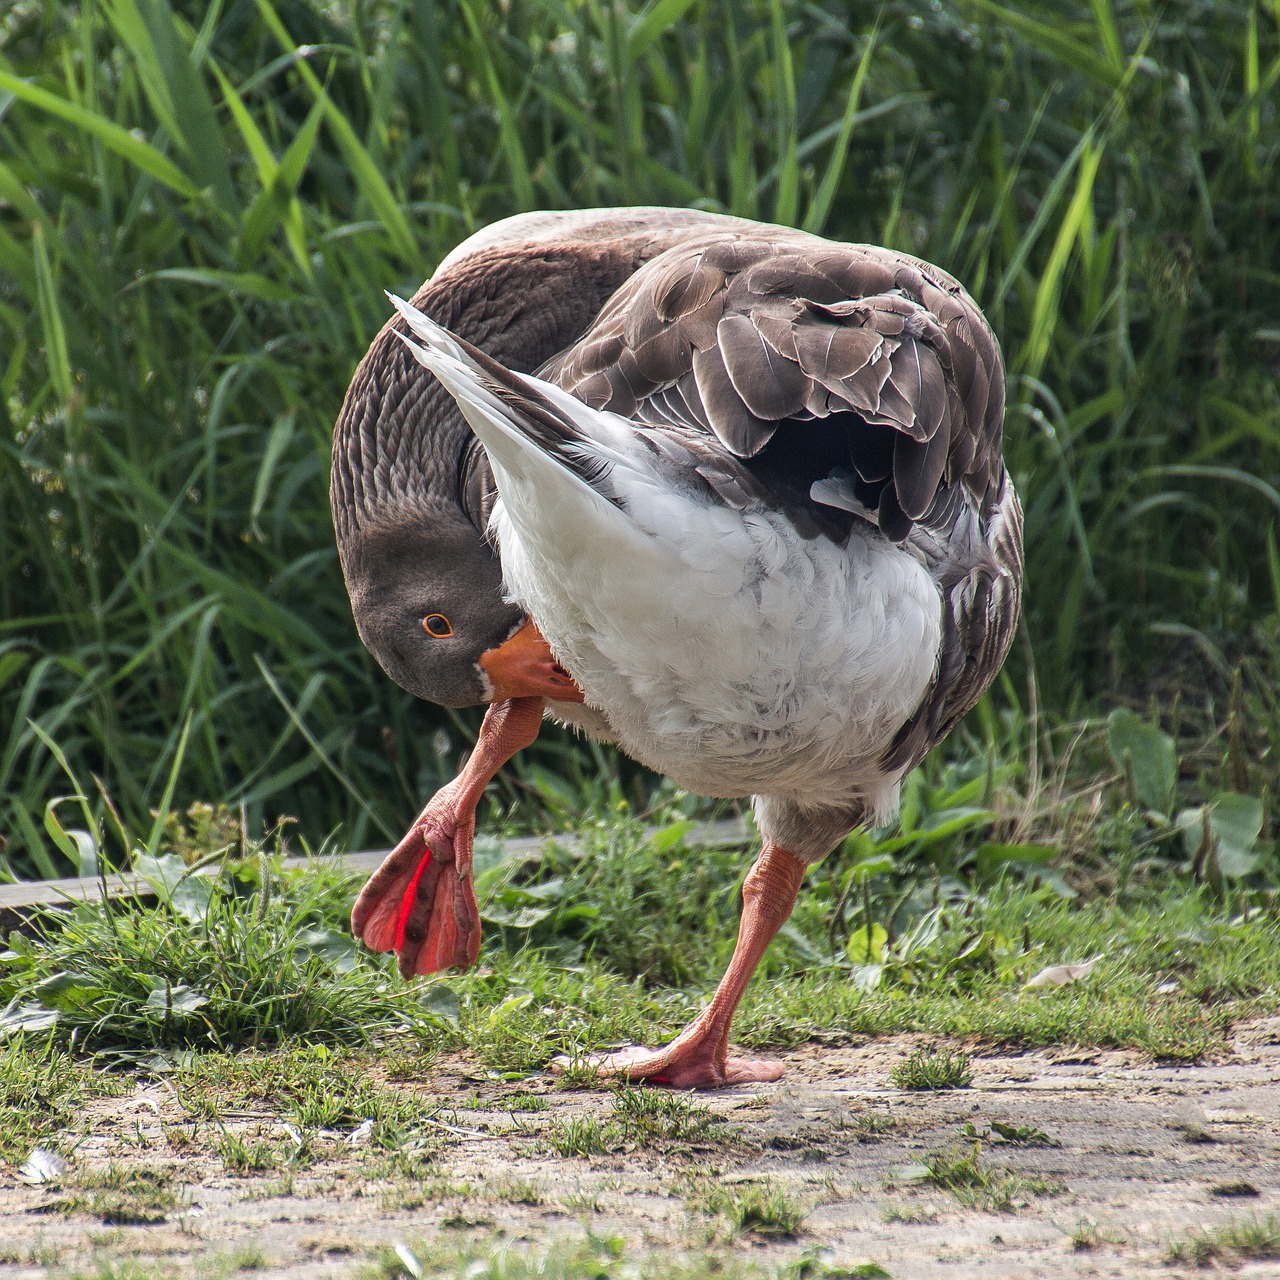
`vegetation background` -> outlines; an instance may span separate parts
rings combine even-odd
[[[451,246],[482,224],[527,208],[646,203],[698,205],[904,249],[940,264],[967,282],[1004,342],[1011,383],[1006,448],[1027,508],[1028,613],[1009,673],[971,720],[967,741],[1041,770],[1079,723],[1115,702],[1154,707],[1183,749],[1184,785],[1227,779],[1238,791],[1274,790],[1280,598],[1280,172],[1280,0],[1026,0],[893,0],[879,5],[788,0],[349,0],[96,0],[15,0],[0,12],[0,834],[0,874],[46,877],[75,871],[43,819],[50,801],[70,790],[58,753],[82,780],[94,775],[132,830],[148,829],[151,811],[205,799],[241,806],[253,833],[289,813],[313,844],[337,830],[348,848],[392,838],[456,764],[474,722],[416,703],[387,680],[359,646],[343,589],[326,505],[329,436],[348,377],[388,311],[382,289],[412,290]],[[576,777],[614,763],[549,737],[505,794],[552,810]],[[1229,722],[1232,751],[1213,743]]]

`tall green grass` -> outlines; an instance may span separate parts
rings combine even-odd
[[[357,644],[338,570],[326,502],[327,439],[350,372],[385,315],[383,288],[412,289],[450,247],[478,225],[524,208],[639,203],[697,204],[903,248],[953,269],[982,301],[1005,345],[1011,376],[1010,459],[1028,505],[1028,660],[1050,713],[1078,715],[1095,693],[1141,680],[1172,634],[1233,662],[1245,631],[1275,617],[1280,588],[1275,526],[1280,506],[1280,228],[1276,220],[1280,8],[1272,1],[948,3],[803,4],[790,0],[631,0],[322,4],[320,0],[18,1],[0,15],[0,790],[0,869],[52,876],[70,867],[44,828],[43,810],[68,784],[33,723],[59,744],[79,777],[95,776],[135,830],[175,775],[179,803],[198,797],[240,802],[253,828],[287,811],[313,840],[339,827],[354,845],[391,836],[455,764],[470,723],[416,705],[383,678]],[[568,749],[552,742],[542,761],[559,769]]]

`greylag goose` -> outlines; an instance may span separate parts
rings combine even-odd
[[[902,779],[974,703],[997,673],[1011,641],[1020,606],[1021,510],[1001,457],[1004,378],[998,346],[975,303],[946,272],[887,249],[834,243],[788,229],[697,215],[659,252],[642,255],[590,318],[529,376],[464,333],[420,294],[391,333],[457,404],[490,463],[477,485],[500,551],[503,589],[527,624],[536,670],[563,683],[526,693],[497,684],[478,750],[421,837],[396,849],[357,903],[352,923],[369,945],[413,954],[412,972],[473,960],[479,932],[469,873],[469,840],[478,786],[537,730],[541,694],[557,717],[604,738],[695,793],[752,797],[764,847],[744,883],[739,943],[709,1007],[665,1048],[629,1048],[596,1060],[599,1073],[690,1088],[777,1079],[781,1064],[729,1056],[730,1020],[759,959],[792,910],[804,873],[859,825],[892,817]],[[507,646],[498,642],[472,664],[487,672]],[[538,245],[506,241],[517,261],[523,257],[539,259]],[[581,253],[589,264],[599,243],[586,236]]]

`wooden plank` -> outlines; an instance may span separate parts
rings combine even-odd
[[[52,908],[64,908],[85,902],[101,902],[104,895],[111,900],[129,898],[144,901],[154,898],[153,889],[142,877],[130,872],[103,877],[71,878],[0,885],[0,938],[11,929],[19,927],[37,910]],[[753,835],[742,819],[732,818],[698,825],[683,838],[687,846],[711,848],[751,842]],[[547,844],[554,842],[571,849],[579,843],[577,837],[550,835],[534,837],[517,837],[501,842],[509,856],[531,853],[541,854]],[[374,850],[332,855],[344,871],[369,875],[381,864],[389,850]],[[301,856],[284,859],[283,866],[287,869],[306,867],[317,859]],[[218,866],[203,868],[199,874],[216,874]],[[648,828],[646,836],[660,829]]]

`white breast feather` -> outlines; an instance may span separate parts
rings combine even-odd
[[[623,749],[691,790],[710,795],[776,794],[813,804],[867,803],[875,816],[887,818],[896,806],[898,777],[883,775],[876,762],[902,723],[915,711],[934,674],[940,640],[940,597],[920,562],[869,529],[840,547],[824,539],[802,540],[778,512],[732,511],[679,493],[640,469],[615,460],[609,480],[628,508],[622,512],[549,458],[525,455],[518,475],[491,449],[502,498],[493,516],[509,591],[533,616],[590,701],[607,708],[611,725]]]

